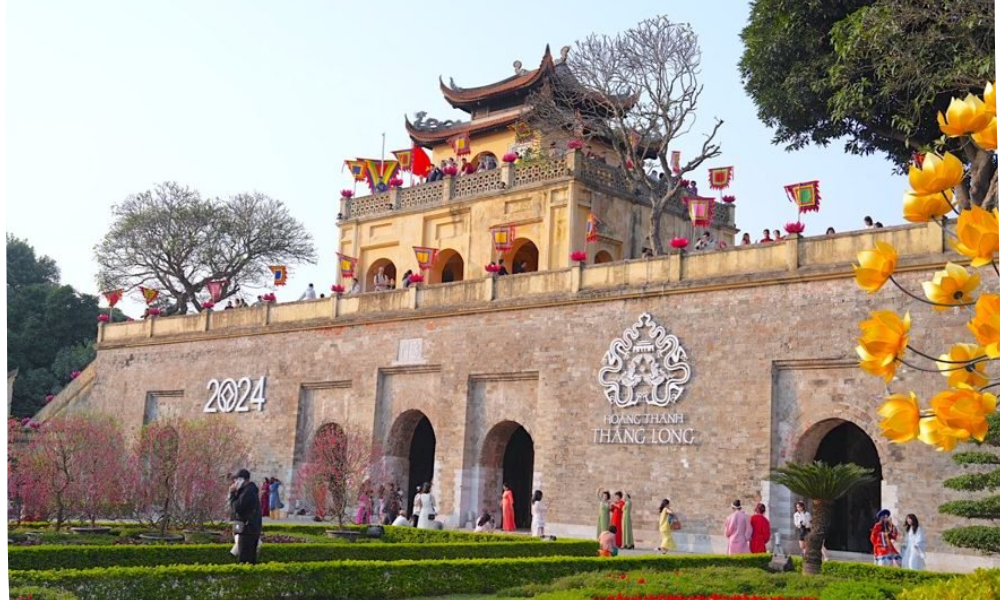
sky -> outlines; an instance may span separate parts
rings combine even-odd
[[[25,239],[60,265],[63,281],[87,293],[98,293],[93,248],[107,231],[114,203],[169,179],[198,189],[205,196],[225,196],[255,190],[282,200],[313,235],[319,257],[317,265],[292,265],[288,287],[278,291],[279,300],[296,299],[310,281],[324,291],[335,281],[339,191],[352,184],[342,166],[345,158],[380,156],[383,131],[387,150],[409,147],[403,117],[422,110],[439,119],[466,117],[445,102],[438,89],[438,75],[469,88],[512,75],[514,59],[533,69],[550,43],[553,53],[592,32],[613,34],[662,11],[675,21],[690,23],[701,41],[704,91],[697,126],[677,147],[690,156],[715,117],[725,120],[720,136],[723,154],[698,173],[699,188],[707,190],[707,167],[734,165],[737,225],[757,239],[764,228],[774,228],[797,217],[783,190],[784,184],[820,179],[822,210],[805,216],[806,235],[860,228],[864,214],[888,225],[900,223],[904,181],[883,157],[846,155],[841,144],[789,153],[771,143],[773,133],[758,120],[755,107],[742,88],[738,68],[749,5],[738,2],[505,2],[486,12],[471,7],[414,15],[411,3],[389,1],[352,7],[333,2],[195,1],[167,2],[16,2],[7,5],[6,74],[6,231]],[[125,308],[138,312],[134,299]]]

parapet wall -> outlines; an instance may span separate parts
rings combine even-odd
[[[101,348],[173,341],[204,336],[224,336],[355,323],[359,320],[405,319],[407,314],[432,311],[473,312],[501,309],[509,305],[536,302],[570,302],[648,294],[693,293],[701,290],[778,284],[812,278],[825,279],[850,277],[857,252],[879,241],[891,243],[900,254],[900,271],[927,268],[948,261],[963,262],[962,258],[948,249],[945,230],[936,222],[814,237],[791,236],[780,242],[730,248],[725,250],[671,254],[661,257],[575,267],[494,278],[490,277],[445,284],[297,302],[120,323],[99,325],[98,341]]]

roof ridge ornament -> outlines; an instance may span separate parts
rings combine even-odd
[[[515,75],[520,76],[526,74],[527,70],[523,68],[523,63],[519,60],[514,60],[513,65]]]
[[[569,54],[571,50],[571,47],[567,45],[562,47],[560,51],[560,58],[559,63],[566,63],[568,59]]]

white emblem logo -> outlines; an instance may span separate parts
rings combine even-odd
[[[647,313],[643,313],[631,327],[625,330],[622,337],[613,341],[603,359],[601,369],[598,374],[598,380],[608,401],[618,407],[627,407],[642,403],[663,407],[675,403],[683,392],[683,385],[689,381],[691,373],[685,350],[681,346],[677,337],[668,333]]]

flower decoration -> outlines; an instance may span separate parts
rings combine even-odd
[[[151,308],[147,309],[147,312],[148,316],[160,316],[162,311],[158,308],[153,307],[155,308]]]
[[[957,137],[978,132],[988,126],[991,118],[996,115],[988,110],[986,104],[978,97],[970,93],[964,100],[953,97],[945,115],[939,111],[937,118],[940,130],[949,137]]]
[[[512,152],[507,152],[502,157],[502,161],[509,164],[516,162],[519,158],[517,154]]]
[[[341,191],[341,197],[349,199],[353,197],[354,193],[351,189],[345,189]]]
[[[911,391],[908,395],[898,394],[889,396],[884,403],[878,410],[878,414],[883,417],[880,426],[889,440],[895,443],[905,443],[916,439],[919,434],[920,412],[919,404],[915,394]]]
[[[966,385],[962,385],[956,389],[948,389],[937,394],[930,402],[936,418],[943,426],[958,433],[954,437],[958,439],[967,439],[971,437],[979,441],[984,441],[988,428],[986,416],[996,410],[997,398],[994,394],[980,392]]]
[[[989,359],[1000,358],[1000,296],[993,294],[982,294],[976,303],[974,316],[967,325],[976,339],[983,347]]]
[[[417,273],[410,276],[410,281],[412,284],[416,284],[421,283],[424,281],[424,276],[421,274]]]
[[[858,265],[853,265],[856,281],[859,286],[870,294],[877,292],[889,279],[892,275],[898,262],[898,255],[893,245],[883,242],[876,242],[875,249],[865,250],[858,253]]]
[[[948,379],[948,386],[956,388],[963,384],[975,387],[983,386],[988,383],[986,372],[986,362],[980,360],[987,357],[982,347],[976,344],[956,343],[951,348],[949,352],[940,356],[937,365],[942,375]]]
[[[70,377],[71,379],[75,379],[79,377],[81,375],[81,371],[77,370],[75,370],[70,373]]]
[[[919,194],[913,191],[907,191],[904,197],[903,216],[908,222],[926,222],[938,219],[948,213],[952,208],[951,201],[954,193],[950,190],[929,194]]]
[[[861,359],[859,366],[865,371],[873,375],[883,377],[887,383],[894,377],[897,366],[897,361],[904,353],[908,343],[911,320],[908,312],[901,318],[891,310],[873,311],[870,319],[862,322],[860,326],[862,333],[856,350]]]
[[[690,181],[686,179],[681,179],[680,182],[680,187],[684,188],[688,188],[690,185]]]
[[[110,321],[110,317],[107,313],[102,313],[97,316],[97,321],[101,323],[106,323]]]
[[[390,178],[389,183],[390,187],[392,187],[397,188],[402,186],[404,182],[402,178],[398,177],[395,177],[391,179]]]
[[[972,302],[972,294],[979,285],[980,281],[980,274],[971,274],[962,266],[952,263],[948,263],[944,270],[936,272],[933,277],[932,281],[926,281],[922,284],[925,295],[930,301],[935,303],[934,309],[940,311],[946,310],[952,306],[969,306]]]
[[[579,139],[572,139],[567,142],[567,148],[571,150],[583,149],[583,142]]]
[[[991,212],[977,206],[973,206],[968,210],[963,210],[959,216],[956,228],[957,241],[952,242],[953,248],[962,255],[972,259],[970,264],[974,267],[984,266],[992,262],[996,253],[1000,250],[1000,238],[998,238],[998,214],[996,209]]]
[[[676,249],[681,250],[685,248],[689,245],[689,239],[682,237],[676,237],[671,239],[670,244],[672,248]]]
[[[500,270],[500,265],[499,265],[495,263],[491,263],[485,266],[485,268],[486,272],[491,273],[498,273]]]
[[[929,153],[925,156],[921,167],[911,166],[909,170],[909,182],[914,192],[921,195],[937,193],[953,188],[961,182],[964,177],[964,168],[962,162],[950,152],[946,152],[943,157],[937,154]]]
[[[626,164],[626,169],[630,169],[629,170],[633,169],[634,165],[633,161],[631,159],[627,159]]]
[[[45,398],[45,403],[49,403],[53,401],[55,397],[53,394],[48,394]]]
[[[335,284],[331,286],[331,291],[337,294],[342,294],[345,290],[345,286],[341,284]]]
[[[722,197],[722,201],[727,204],[731,204],[735,202],[737,198],[733,195],[725,195]]]
[[[805,228],[805,224],[799,221],[794,222],[788,222],[784,227],[785,231],[790,234],[801,234]]]
[[[994,116],[997,116],[997,108],[995,90],[995,82],[987,82],[984,91],[983,98],[985,110]]]
[[[213,300],[207,300],[201,303],[203,309],[205,309],[209,310],[215,307],[215,303]]]
[[[261,296],[262,300],[266,302],[273,303],[277,302],[276,301],[276,295],[273,293],[266,293]]]
[[[988,151],[993,151],[997,150],[997,121],[995,116],[991,121],[989,125],[983,129],[971,135],[973,141],[980,149]]]
[[[570,260],[577,262],[585,262],[587,258],[587,252],[583,251],[575,251],[570,254]]]

